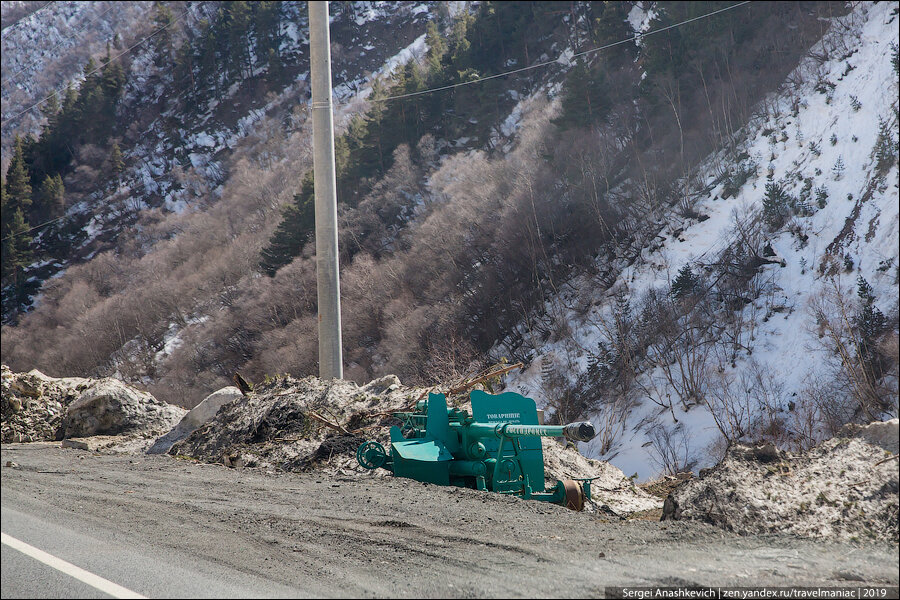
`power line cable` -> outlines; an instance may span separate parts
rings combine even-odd
[[[52,0],[47,2],[37,9],[29,14],[21,18],[14,23],[8,26],[3,28],[3,31],[14,28],[24,22],[28,18],[33,15],[47,7],[49,5],[54,3],[54,0]]]
[[[115,7],[115,2],[112,2],[110,6],[102,13],[75,31],[74,34],[79,34],[89,26],[95,23],[109,12]],[[38,58],[24,66],[15,73],[7,77],[4,83],[8,83],[19,75],[38,63],[41,59]],[[61,46],[66,41],[75,38],[75,35],[65,37],[53,47],[48,50],[44,51],[44,54],[52,52]]]
[[[30,228],[7,236],[3,238],[0,241],[5,241],[25,234],[35,230],[46,226],[61,220],[67,217],[67,215],[63,215],[56,218],[31,227]]]
[[[3,238],[0,241],[5,241],[44,227],[59,221],[68,217],[70,215],[63,215],[53,219],[39,224],[22,231],[7,236]],[[175,99],[176,100],[182,96],[187,90],[178,95]],[[183,81],[187,81],[187,78],[184,78]]]
[[[119,58],[128,53],[135,48],[143,44],[163,31],[174,25],[191,12],[193,8],[207,3],[208,0],[204,0],[193,7],[189,7],[170,23],[159,29],[110,59],[110,62]],[[60,88],[29,107],[2,121],[0,125],[5,124],[25,114],[31,110],[41,105],[55,95],[61,93],[66,88]],[[86,78],[102,69],[106,65],[100,65],[89,73],[85,73],[83,77]]]
[[[455,84],[377,99],[369,100],[373,102],[383,102],[421,95],[434,92],[447,90],[530,70],[557,64],[563,64],[563,54],[557,59],[520,68],[505,72]],[[589,50],[572,55],[568,60],[594,53],[623,44],[637,40],[725,12],[751,3],[751,0],[745,0],[736,4],[673,24],[668,26],[644,33],[638,33],[631,37]]]
[[[749,4],[752,0],[745,0],[736,4],[645,33],[638,33],[631,37],[582,52],[574,54],[568,60],[591,54],[672,29],[728,11]],[[465,82],[403,94],[375,100],[372,102],[382,102],[426,94],[455,88],[555,64],[561,64],[562,55],[557,59]],[[121,56],[140,44],[146,41],[164,29],[168,28],[187,14],[192,9],[188,8],[177,19],[115,57]],[[55,219],[4,239],[8,239],[47,225],[60,219]],[[4,123],[21,115],[49,99],[49,96],[33,106],[3,122]],[[199,3],[195,6],[205,5],[206,1]],[[84,76],[92,74],[100,68]]]

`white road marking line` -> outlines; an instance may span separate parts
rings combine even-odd
[[[117,598],[138,599],[145,599],[146,597],[136,593],[56,557],[4,533],[0,532],[0,542],[33,558],[59,571],[83,582],[102,592]]]

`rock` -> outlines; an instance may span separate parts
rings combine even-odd
[[[591,493],[594,503],[586,505],[586,510],[603,512],[602,506],[606,505],[617,517],[626,516],[636,512],[660,509],[661,500],[634,486],[621,470],[606,462],[585,458],[572,444],[565,444],[553,438],[541,438],[545,468],[545,485],[550,486],[555,485],[556,480],[595,478],[591,483]]]
[[[168,452],[172,445],[188,436],[195,430],[215,417],[221,407],[235,400],[244,399],[241,390],[233,386],[228,386],[209,395],[198,405],[184,416],[180,422],[170,431],[155,441],[153,445],[147,450],[147,454],[162,454]]]
[[[169,430],[187,413],[184,409],[159,401],[148,393],[139,391],[116,379],[108,378],[97,382],[82,393],[67,409],[61,425],[61,437],[87,437],[95,435],[115,435],[140,431],[145,432],[157,432]]]
[[[753,450],[753,455],[759,462],[766,463],[778,461],[781,457],[781,454],[778,448],[771,442],[768,442],[760,446],[756,446]]]
[[[372,394],[379,394],[388,391],[392,391],[398,389],[401,385],[399,378],[395,375],[387,375],[374,380],[365,385],[362,389],[367,393]]]
[[[217,391],[209,395],[194,408],[183,417],[182,422],[193,427],[195,429],[212,419],[218,412],[222,406],[230,402],[243,398],[242,392],[236,387],[232,386],[228,386]]]
[[[681,516],[677,501],[675,499],[672,494],[666,497],[663,503],[662,515],[660,521],[670,520],[678,520]]]
[[[79,378],[51,378],[36,370],[25,373],[14,373],[5,365],[0,368],[0,408],[2,408],[2,424],[0,424],[0,441],[8,442],[48,441],[56,439],[64,409],[80,395],[81,391],[90,385],[90,380]]]
[[[875,422],[865,425],[848,424],[843,427],[838,435],[841,437],[858,437],[864,439],[873,445],[877,445],[887,451],[897,454],[900,450],[900,419],[895,418],[887,421]]]
[[[90,450],[88,443],[79,440],[69,439],[64,439],[61,443],[61,448],[68,448],[82,450]]]

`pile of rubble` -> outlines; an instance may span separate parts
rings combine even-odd
[[[833,538],[852,541],[874,539],[898,543],[898,419],[863,426],[848,425],[834,438],[826,441],[804,453],[792,454],[767,444],[757,446],[737,445],[730,448],[720,464],[676,488],[665,501],[663,518],[701,520],[738,533],[764,533],[785,532],[808,537]]]
[[[393,413],[413,410],[417,402],[426,398],[429,390],[404,387],[393,374],[361,386],[345,380],[326,382],[316,378],[275,377],[257,386],[250,394],[231,386],[213,393],[190,412],[165,403],[115,379],[50,378],[37,371],[17,375],[3,366],[2,381],[2,442],[23,442],[61,440],[73,448],[127,452],[167,453],[231,467],[254,467],[300,472],[313,470],[334,475],[377,478],[390,475],[384,470],[369,471],[358,466],[355,452],[362,442],[375,439],[388,448],[390,426],[399,423]],[[558,479],[595,478],[592,487],[595,502],[586,508],[610,516],[626,516],[636,512],[660,509],[660,500],[636,488],[620,470],[606,463],[583,457],[572,444],[543,437],[546,479],[551,486]],[[454,405],[471,411],[466,393],[456,393],[449,398]]]
[[[300,379],[277,377],[257,386],[252,393],[238,401],[224,404],[211,419],[171,447],[169,454],[187,456],[204,461],[232,466],[275,468],[291,471],[303,471],[318,468],[337,473],[347,474],[358,469],[355,457],[356,448],[367,439],[384,439],[394,412],[410,409],[420,398],[422,391],[403,387],[395,376],[387,376],[363,386],[344,380],[326,382],[315,377]]]
[[[51,378],[36,370],[25,373],[14,373],[5,365],[0,373],[0,438],[3,443],[45,441],[105,435],[111,436],[126,435],[153,438],[171,429],[188,411],[163,402],[116,379]]]
[[[412,410],[418,401],[427,397],[428,390],[404,387],[395,376],[387,376],[363,386],[340,380],[327,383],[313,376],[298,380],[288,377],[279,377],[256,387],[252,393],[238,401],[224,404],[212,419],[172,444],[169,453],[234,467],[256,467],[294,471],[316,470],[345,476],[382,477],[390,474],[383,470],[367,471],[358,465],[355,454],[360,444],[367,440],[375,440],[388,447],[390,425],[399,424],[392,413]],[[585,458],[571,445],[552,439],[542,438],[547,478],[552,486],[557,479],[598,478],[591,484],[595,501],[588,509],[622,517],[640,511],[659,509],[662,501],[636,488],[620,470],[606,463]],[[467,395],[455,395],[449,399],[456,406],[469,410]]]
[[[4,364],[0,369],[0,413],[2,420],[0,427],[0,439],[3,443],[40,441],[57,439],[57,433],[60,429],[63,415],[67,407],[79,397],[82,392],[90,386],[90,380],[79,378],[54,379],[46,376],[36,369],[26,373],[14,373]]]

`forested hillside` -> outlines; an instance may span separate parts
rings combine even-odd
[[[409,383],[427,384],[503,360],[524,360],[531,368],[514,383],[566,420],[593,414],[620,425],[592,453],[607,456],[644,443],[650,430],[674,439],[680,434],[645,405],[679,416],[715,402],[713,387],[684,372],[713,372],[720,363],[680,360],[675,347],[721,348],[723,365],[739,365],[762,346],[748,341],[766,329],[725,325],[757,319],[747,308],[773,292],[761,282],[787,255],[779,236],[820,240],[804,268],[820,285],[855,259],[824,222],[810,225],[813,213],[849,194],[881,207],[896,187],[896,45],[860,36],[870,19],[896,23],[897,3],[848,5],[834,2],[527,2],[332,2],[331,8],[346,377],[361,381],[393,372]],[[114,374],[148,387],[156,396],[190,407],[237,372],[254,381],[282,372],[300,376],[317,373],[316,296],[305,2],[165,2],[152,5],[149,29],[130,43],[113,37],[60,92],[42,101],[39,133],[4,113],[4,139],[11,139],[3,180],[3,362],[18,370],[37,368],[54,375]],[[865,312],[865,335],[846,359],[864,357],[871,394],[835,421],[892,410],[886,390],[896,378],[896,251],[884,251],[886,281],[851,269]],[[798,125],[823,117],[809,106],[829,97],[848,114],[868,115],[872,136],[848,130],[833,142]],[[650,268],[652,255],[707,221],[708,253]],[[886,61],[891,80],[879,79],[880,90],[836,92],[842,81],[875,69],[860,59]],[[704,203],[715,197],[760,206],[759,216],[721,227],[737,204],[718,214]],[[896,245],[896,215],[885,211],[870,239]],[[828,185],[810,170],[827,167],[856,186]],[[873,157],[844,148],[853,134]],[[652,269],[656,286],[637,282],[640,269]],[[16,26],[41,28],[39,10]],[[744,424],[736,437],[767,433]],[[681,456],[661,469],[691,467]],[[803,157],[785,151],[789,144],[802,144]]]

